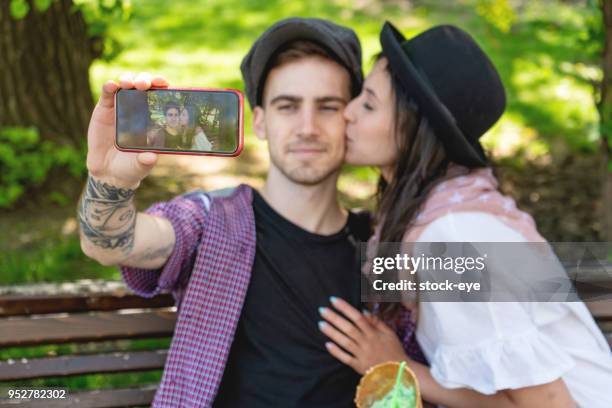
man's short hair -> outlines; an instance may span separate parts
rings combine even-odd
[[[305,40],[298,40],[288,44],[272,57],[269,63],[268,72],[277,67],[302,59],[310,57],[317,56],[336,62],[338,62],[332,57],[331,53],[322,46],[314,42]]]
[[[178,103],[174,102],[171,101],[166,103],[163,108],[163,113],[165,117],[166,115],[168,110],[172,109],[176,109],[178,111],[180,110],[179,107]]]
[[[337,63],[342,66],[342,64],[324,47],[316,42],[305,40],[297,40],[287,44],[278,51],[270,60],[267,68],[262,78],[261,85],[261,100],[259,101],[263,106],[263,98],[268,74],[275,68],[307,58],[318,57]]]

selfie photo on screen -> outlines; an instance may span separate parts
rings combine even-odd
[[[147,91],[123,90],[117,93],[117,144],[119,148],[134,149],[154,149],[178,151],[233,153],[238,148],[240,130],[239,109],[239,100],[235,93],[218,91],[192,90],[151,89]]]

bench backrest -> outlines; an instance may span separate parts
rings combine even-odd
[[[81,282],[76,284],[53,285],[34,285],[38,290],[32,291],[31,287],[13,289],[11,293],[0,293],[0,348],[54,345],[69,343],[91,343],[89,350],[107,349],[101,352],[97,351],[78,354],[28,359],[22,358],[0,360],[0,388],[6,382],[26,384],[33,379],[91,374],[145,371],[163,369],[168,350],[124,351],[108,350],[108,341],[166,337],[172,336],[176,317],[173,296],[166,294],[147,299],[131,294],[119,282]],[[156,389],[155,385],[128,388],[74,392],[68,390],[69,400],[23,401],[22,406],[35,406],[39,403],[46,407],[76,406],[87,407],[150,406]],[[0,407],[16,401],[0,400]]]

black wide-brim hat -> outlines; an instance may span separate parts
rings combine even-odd
[[[472,167],[487,166],[487,159],[478,139],[494,125],[504,112],[506,101],[504,88],[498,73],[490,60],[469,34],[459,28],[448,25],[434,27],[408,40],[390,23],[386,21],[380,34],[382,53],[387,59],[391,70],[399,80],[405,91],[418,104],[419,112],[427,118],[436,135],[444,145],[451,160],[456,163]]]

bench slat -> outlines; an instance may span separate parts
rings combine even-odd
[[[65,313],[95,311],[108,311],[133,308],[153,308],[170,307],[174,305],[174,300],[170,294],[164,294],[148,299],[133,294],[121,293],[96,293],[92,294],[70,295],[8,295],[0,296],[0,317],[4,317],[37,314]]]
[[[68,392],[66,399],[60,399],[22,400],[0,400],[0,407],[56,408],[72,407],[89,408],[109,408],[133,406],[150,406],[155,394],[156,387],[150,385],[149,387],[116,389],[108,389],[96,391],[87,391],[75,393]]]
[[[127,313],[102,312],[87,314],[76,314],[64,316],[42,316],[33,318],[25,317],[9,318],[0,320],[0,347],[28,346],[35,345],[120,339],[171,336],[174,328],[176,317],[176,312],[162,310]]]
[[[612,300],[604,300],[602,301],[598,301],[590,302],[586,303],[586,305],[595,318],[599,321],[612,321]]]
[[[91,355],[63,356],[59,357],[0,361],[0,381],[10,381],[59,376],[68,376],[96,373],[112,373],[160,369],[164,367],[167,354],[167,350],[156,350],[152,351],[119,352]]]

